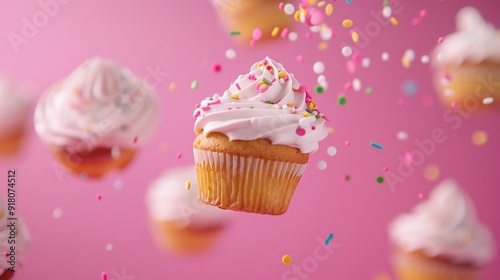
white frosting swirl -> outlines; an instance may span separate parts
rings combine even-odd
[[[23,221],[18,216],[16,221],[8,220],[7,219],[9,216],[8,206],[3,197],[0,197],[0,252],[2,260],[0,263],[0,275],[11,266],[7,261],[10,259],[10,256],[4,257],[4,252],[10,253],[10,247],[15,246],[15,254],[16,270],[23,265],[24,256],[30,248],[31,243],[31,239],[28,230]],[[15,222],[15,229],[17,232],[15,239],[10,239],[13,242],[12,240],[15,240],[15,244],[14,243],[9,243],[9,239],[11,230],[9,227],[10,222]]]
[[[215,227],[219,226],[227,222],[229,212],[218,208],[201,203],[197,198],[198,189],[195,166],[188,166],[184,167],[171,169],[166,172],[151,185],[146,196],[146,203],[153,219],[164,221],[169,221],[176,222],[180,227],[188,226],[201,229]],[[190,181],[190,189],[186,190],[186,181]]]
[[[7,78],[0,76],[0,135],[7,135],[11,133],[14,133],[18,130],[22,129],[28,116],[29,106],[29,101],[26,95],[19,91]]]
[[[132,149],[142,144],[152,136],[157,123],[159,110],[155,94],[141,79],[135,76],[127,69],[122,68],[114,62],[97,58],[89,60],[73,72],[61,85],[57,85],[41,97],[35,112],[35,128],[42,141],[49,145],[69,147],[77,151],[83,150],[84,142],[91,143],[93,148],[102,147],[109,148],[113,147],[128,148]]]
[[[434,51],[433,60],[434,66],[443,65],[451,65],[458,66],[465,62],[474,63],[480,63],[484,61],[500,62],[500,33],[490,24],[485,22],[478,10],[472,7],[464,7],[458,12],[456,17],[457,27],[457,32],[444,37],[443,42],[437,46]]]
[[[470,198],[460,190],[456,182],[452,180],[445,180],[431,192],[429,200],[417,206],[411,214],[404,214],[397,218],[390,226],[390,235],[393,241],[404,250],[411,252],[421,250],[430,257],[444,257],[457,263],[481,266],[485,264],[493,258],[495,245],[492,236],[487,227],[480,223],[477,219],[474,207]]]
[[[207,135],[211,132],[218,132],[226,135],[231,140],[252,140],[262,138],[268,139],[274,144],[280,144],[298,148],[303,153],[310,153],[318,150],[318,142],[328,135],[324,117],[317,108],[311,97],[297,81],[292,74],[287,72],[282,65],[267,57],[263,61],[256,63],[252,66],[249,74],[239,76],[236,80],[222,96],[216,94],[211,98],[206,99],[201,102],[200,107],[195,110],[194,115],[197,119],[195,123],[195,132]]]

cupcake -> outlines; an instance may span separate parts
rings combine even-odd
[[[310,154],[318,149],[318,142],[328,136],[325,119],[310,96],[291,74],[286,71],[282,65],[267,57],[252,66],[248,74],[239,76],[233,84],[221,95],[216,94],[202,101],[194,113],[196,138],[193,144],[195,161],[199,186],[198,198],[204,203],[226,209],[263,214],[280,215],[285,213],[307,164]]]
[[[217,12],[221,21],[229,32],[240,32],[235,37],[246,44],[252,40],[252,35],[255,29],[260,29],[262,36],[260,40],[272,39],[272,33],[274,28],[279,28],[279,32],[286,28],[290,28],[293,21],[291,16],[285,14],[279,7],[281,1],[277,0],[211,0]]]
[[[155,95],[150,88],[138,77],[134,75],[128,70],[111,61],[98,58],[93,58],[83,64],[63,81],[54,85],[40,98],[35,111],[35,129],[41,140],[50,150],[58,161],[70,171],[79,174],[85,174],[90,177],[99,177],[114,169],[122,169],[133,159],[137,151],[152,135],[157,123],[159,109]]]
[[[20,150],[21,145],[25,132],[25,125],[28,118],[29,104],[28,98],[21,92],[12,85],[12,83],[5,78],[0,77],[0,156],[5,156],[14,154]]]
[[[12,216],[2,196],[0,198],[0,249],[5,259],[0,262],[0,280],[6,280],[11,279],[15,276],[15,272],[24,266],[23,265],[24,257],[30,246],[30,237],[27,229],[22,219],[16,216]],[[16,217],[18,219],[12,220],[8,219]]]
[[[500,32],[490,24],[486,23],[477,10],[471,7],[465,7],[459,11],[456,18],[457,24],[457,32],[444,37],[442,42],[434,49],[433,56],[434,83],[442,101],[447,106],[455,106],[460,105],[470,111],[474,111],[479,108],[496,107],[500,106],[500,87],[498,82],[500,78]]]
[[[432,280],[437,279],[470,280],[477,279],[479,271],[493,258],[495,245],[492,236],[487,228],[478,221],[472,201],[465,193],[460,190],[455,181],[449,180],[443,182],[432,191],[428,200],[417,206],[411,214],[400,215],[390,226],[390,236],[395,246],[394,263],[396,272],[401,280]]]
[[[197,253],[206,250],[212,246],[216,238],[227,225],[228,212],[203,204],[197,200],[196,170],[194,166],[185,166],[187,167],[174,168],[169,170],[153,183],[149,189],[146,198],[146,202],[149,210],[152,229],[155,240],[159,247],[168,251],[178,253]]]

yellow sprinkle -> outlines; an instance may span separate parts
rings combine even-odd
[[[390,20],[393,25],[396,26],[398,25],[398,22],[395,17],[391,17]]]
[[[276,37],[278,35],[279,31],[279,27],[274,27],[274,29],[272,31],[271,35],[272,37]]]
[[[271,109],[274,110],[277,108],[274,106],[273,105]]]
[[[235,99],[239,99],[239,95],[235,93],[233,93],[232,95],[231,93],[231,98]]]
[[[439,168],[435,165],[428,165],[424,170],[424,176],[427,180],[432,181],[434,181],[439,178],[440,172]]]
[[[304,118],[305,117],[307,117],[311,116],[311,114],[307,112],[303,113]]]
[[[300,13],[301,15],[300,10],[297,10],[294,15],[294,19],[297,21],[300,21]]]
[[[479,146],[483,145],[487,142],[488,138],[488,136],[486,132],[480,130],[475,132],[472,135],[472,141],[474,145]]]
[[[284,255],[282,258],[282,260],[283,264],[287,265],[291,263],[291,257],[288,255]]]
[[[356,42],[360,41],[359,40],[359,36],[357,32],[352,32],[351,36],[353,41]]]
[[[287,106],[291,108],[294,108],[295,106],[295,104],[293,103],[288,103]]]
[[[403,57],[402,60],[402,64],[404,68],[409,68],[411,65],[410,59],[409,61],[406,57]]]
[[[325,12],[327,16],[328,14],[328,16],[332,14],[333,12],[333,6],[332,4],[328,4],[325,8]]]
[[[320,1],[317,5],[317,7],[322,7],[327,3],[324,1]]]
[[[300,8],[300,12],[305,16],[307,16],[308,12],[307,10],[301,7]]]
[[[173,83],[170,83],[169,88],[170,92],[171,92],[175,91],[176,87],[176,83],[175,82],[171,82]]]
[[[189,190],[191,186],[190,181],[186,181],[185,186],[187,191],[188,190]]]
[[[283,71],[279,71],[278,73],[278,77],[281,78],[283,78],[287,76],[287,73]]]
[[[353,21],[348,19],[344,20],[342,23],[343,27],[348,28],[352,26],[353,25]]]
[[[328,47],[328,43],[326,42],[322,42],[318,44],[318,49],[321,51],[326,50]]]
[[[328,134],[329,133],[331,134],[334,133],[334,131],[335,131],[333,127],[327,127]]]
[[[257,66],[258,67],[260,67],[264,65],[264,63],[263,62],[259,62]]]
[[[311,100],[308,106],[309,108],[309,110],[315,110],[317,109],[317,105],[315,104],[313,100]]]

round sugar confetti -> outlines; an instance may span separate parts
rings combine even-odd
[[[234,49],[227,49],[225,53],[226,58],[229,59],[234,59],[236,57],[236,53]]]
[[[318,84],[320,84],[326,82],[326,78],[325,75],[319,75],[317,79]]]
[[[371,62],[369,58],[366,57],[362,59],[361,62],[362,67],[367,68],[370,66],[370,62]]]
[[[365,93],[367,94],[371,94],[373,92],[373,88],[372,87],[368,87],[365,89]]]
[[[296,57],[296,61],[299,62],[301,62],[303,60],[303,56],[301,55],[297,55]]]
[[[343,47],[341,51],[343,56],[346,57],[347,57],[351,56],[353,52],[351,48],[348,46],[344,46],[346,47]]]
[[[296,133],[298,136],[304,136],[306,132],[304,128],[297,128]]]
[[[403,131],[399,131],[397,134],[397,139],[401,141],[405,141],[408,140],[408,135],[407,133]]]
[[[488,105],[492,103],[493,103],[494,99],[493,97],[487,97],[483,99],[482,102],[484,105]]]
[[[282,258],[282,263],[286,265],[290,264],[291,262],[291,257],[288,255],[284,255]]]
[[[403,82],[402,89],[404,94],[410,96],[412,96],[416,94],[418,90],[418,86],[415,81],[411,80],[407,80]]]
[[[384,182],[384,178],[382,176],[378,176],[376,179],[377,182],[379,183],[383,183]]]
[[[439,168],[435,165],[429,165],[425,167],[424,172],[424,177],[429,181],[434,181],[439,178],[440,172]]]
[[[258,28],[255,28],[252,33],[252,36],[253,40],[259,40],[262,36],[262,30]]]
[[[322,161],[318,161],[317,166],[318,169],[321,170],[325,170],[327,166],[327,163],[325,161],[321,160]]]
[[[352,86],[354,91],[360,91],[362,86],[361,83],[361,81],[360,80],[356,78],[357,79],[353,79]]]
[[[293,42],[296,41],[297,41],[298,37],[298,34],[295,32],[290,32],[288,35],[288,39]]]
[[[340,96],[338,99],[338,104],[343,106],[344,105],[346,104],[346,100],[347,101],[345,96]]]
[[[324,88],[320,85],[317,85],[315,89],[317,90],[315,91],[319,94],[322,94],[324,92]]]
[[[327,27],[322,29],[321,28],[320,35],[321,39],[325,41],[327,41],[331,39],[332,38],[334,34],[332,29]]]
[[[384,61],[388,61],[389,57],[389,54],[387,52],[383,52],[381,55],[381,59]]]
[[[109,251],[111,251],[113,249],[113,245],[110,243],[109,242],[106,246],[106,250]]]
[[[475,131],[472,135],[472,143],[477,146],[479,146],[483,145],[487,142],[488,138],[488,136],[486,132],[481,130],[477,130],[479,131]]]
[[[295,10],[295,8],[293,4],[289,3],[287,3],[284,7],[283,9],[285,14],[290,15],[294,14]]]
[[[222,68],[221,64],[216,62],[215,61],[212,65],[212,71],[216,73],[220,72]]]
[[[427,55],[423,55],[421,58],[421,63],[426,64],[430,62],[430,57]]]
[[[384,17],[385,18],[389,19],[392,15],[392,10],[390,6],[385,6],[383,9],[382,13]]]
[[[409,49],[405,51],[404,56],[407,59],[411,62],[412,61],[415,59],[415,51],[411,49]]]
[[[333,156],[336,155],[337,151],[337,149],[333,146],[331,146],[327,148],[327,153],[329,156]]]
[[[169,86],[169,90],[170,92],[174,92],[177,86],[178,85],[174,82],[171,82]]]
[[[344,21],[343,19],[342,25],[343,27],[348,28],[352,26],[353,25],[353,21],[349,19],[345,19]]]
[[[57,208],[53,210],[53,218],[58,219],[60,219],[62,217],[63,213],[63,211],[59,208]]]
[[[190,190],[191,186],[191,183],[188,179],[185,183],[185,186],[186,190]]]
[[[198,85],[198,81],[197,80],[193,80],[190,86],[192,90],[193,90],[197,89]]]
[[[351,176],[350,175],[346,175],[342,177],[343,180],[347,182],[351,180]]]
[[[319,61],[314,63],[313,68],[314,73],[320,75],[318,74],[322,74],[325,70],[325,66],[323,62]]]

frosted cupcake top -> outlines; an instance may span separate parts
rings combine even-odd
[[[26,95],[19,91],[9,80],[4,77],[0,76],[0,135],[16,132],[14,131],[21,129],[28,116],[29,106],[29,101]]]
[[[10,216],[7,203],[5,202],[3,197],[0,197],[0,251],[2,255],[2,260],[0,263],[0,274],[12,266],[8,262],[12,256],[3,256],[4,252],[11,253],[10,247],[15,245],[15,255],[16,269],[23,264],[24,257],[26,253],[30,248],[31,240],[28,230],[21,218],[14,216]],[[11,234],[12,221],[15,223],[15,228],[12,227],[17,233],[14,238]],[[16,217],[18,220],[9,220],[7,219],[12,217]],[[13,243],[15,239],[15,244]]]
[[[43,95],[38,104],[35,113],[35,129],[43,142],[50,145],[57,146],[70,147],[77,151],[82,150],[84,145],[89,143],[95,147],[105,147],[134,148],[143,144],[152,136],[157,123],[159,109],[154,92],[138,77],[134,75],[128,70],[111,61],[98,58],[92,58],[79,67],[66,79],[61,83],[56,85]]]
[[[478,10],[472,7],[464,7],[458,12],[456,17],[457,27],[457,31],[443,38],[443,42],[437,46],[434,52],[434,57],[433,61],[434,65],[451,65],[458,66],[465,62],[474,63],[480,63],[487,60],[489,61],[500,62],[500,33],[490,24],[485,22]]]
[[[198,228],[210,228],[219,226],[227,222],[229,212],[215,207],[203,204],[197,198],[198,187],[197,183],[195,166],[184,167],[171,169],[166,172],[151,185],[146,196],[146,203],[152,218],[162,221],[168,221],[175,222],[182,227],[188,226]],[[186,189],[186,181],[190,181],[190,189]]]
[[[411,252],[421,250],[430,257],[442,256],[457,263],[479,266],[484,265],[493,258],[495,245],[491,234],[487,228],[478,221],[473,204],[469,197],[459,189],[458,185],[452,180],[446,180],[433,190],[428,201],[422,203],[415,208],[411,214],[404,214],[397,218],[390,226],[390,235],[393,241],[404,250]]]
[[[274,144],[280,144],[298,148],[303,153],[311,153],[318,150],[318,142],[326,137],[328,133],[325,124],[325,117],[321,114],[312,98],[299,83],[292,74],[287,72],[280,63],[267,57],[253,65],[248,74],[239,76],[222,96],[215,94],[211,97],[203,100],[194,112],[195,121],[195,130],[197,134],[203,133],[207,135],[212,132],[218,132],[224,134],[231,140],[252,140],[262,138],[268,139]]]

